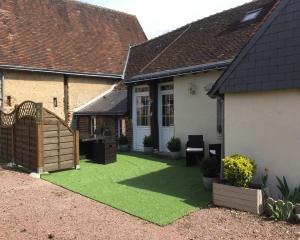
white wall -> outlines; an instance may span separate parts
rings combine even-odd
[[[174,79],[174,114],[175,136],[181,139],[182,145],[184,147],[187,141],[189,135],[203,135],[206,146],[208,150],[208,144],[222,143],[222,137],[217,132],[217,101],[208,97],[204,88],[206,86],[216,81],[222,73],[221,71],[212,71],[210,72],[180,77]],[[196,94],[192,96],[189,92],[190,83],[196,87]],[[184,154],[184,148],[181,153]]]
[[[258,171],[256,175],[256,180],[259,180],[266,167],[269,171],[269,181],[272,193],[277,192],[275,176],[285,176],[292,187],[300,186],[300,90],[286,90],[284,91],[277,91],[257,93],[229,94],[225,94],[225,154],[228,155],[239,153],[245,154],[257,161],[258,167]]]

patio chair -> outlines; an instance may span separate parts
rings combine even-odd
[[[221,144],[209,144],[209,155],[212,160],[216,162],[217,165],[218,163],[218,168],[222,167],[221,166],[222,150],[222,148]]]
[[[186,166],[189,166],[196,165],[198,160],[201,160],[204,156],[204,146],[203,135],[189,135],[188,137],[188,141],[186,145]]]
[[[209,144],[209,155],[212,159],[213,157],[219,160],[220,162],[221,160],[221,144]]]

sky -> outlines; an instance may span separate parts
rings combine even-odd
[[[148,38],[152,38],[173,30],[191,22],[195,21],[230,8],[238,6],[251,1],[252,0],[80,0],[84,2],[125,12],[136,15]]]

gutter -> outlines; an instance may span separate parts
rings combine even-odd
[[[125,79],[125,75],[127,70],[127,68],[130,56],[131,48],[131,46],[129,46],[129,47],[126,60],[125,65],[122,76],[123,81]]]
[[[58,74],[62,74],[74,76],[78,76],[97,77],[108,78],[121,79],[122,77],[122,75],[117,74],[101,73],[81,72],[76,72],[60,70],[41,68],[28,67],[11,65],[0,65],[0,68],[6,70],[28,71],[31,72],[49,73]]]
[[[86,112],[82,113],[78,112],[74,112],[74,115],[79,116],[88,116],[92,115],[97,116],[121,116],[126,115],[126,111],[125,113],[117,112],[111,112],[107,113],[103,112],[104,113],[98,112]]]
[[[157,72],[146,74],[138,75],[131,78],[132,79],[125,80],[125,84],[138,83],[138,82],[155,80],[170,77],[174,77],[203,72],[208,71],[225,69],[226,68],[230,65],[233,60],[234,59],[231,59],[227,60],[216,62],[205,64],[198,65],[187,67],[168,70]]]

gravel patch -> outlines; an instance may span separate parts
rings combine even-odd
[[[79,195],[39,179],[34,179],[23,173],[5,170],[0,168],[0,239],[90,239],[124,239],[128,240],[135,239],[163,240],[226,239],[262,239],[266,240],[283,239],[297,239],[296,233],[300,231],[300,226],[270,221],[250,214],[219,208],[212,208],[204,209],[189,215],[165,227],[160,227]]]

